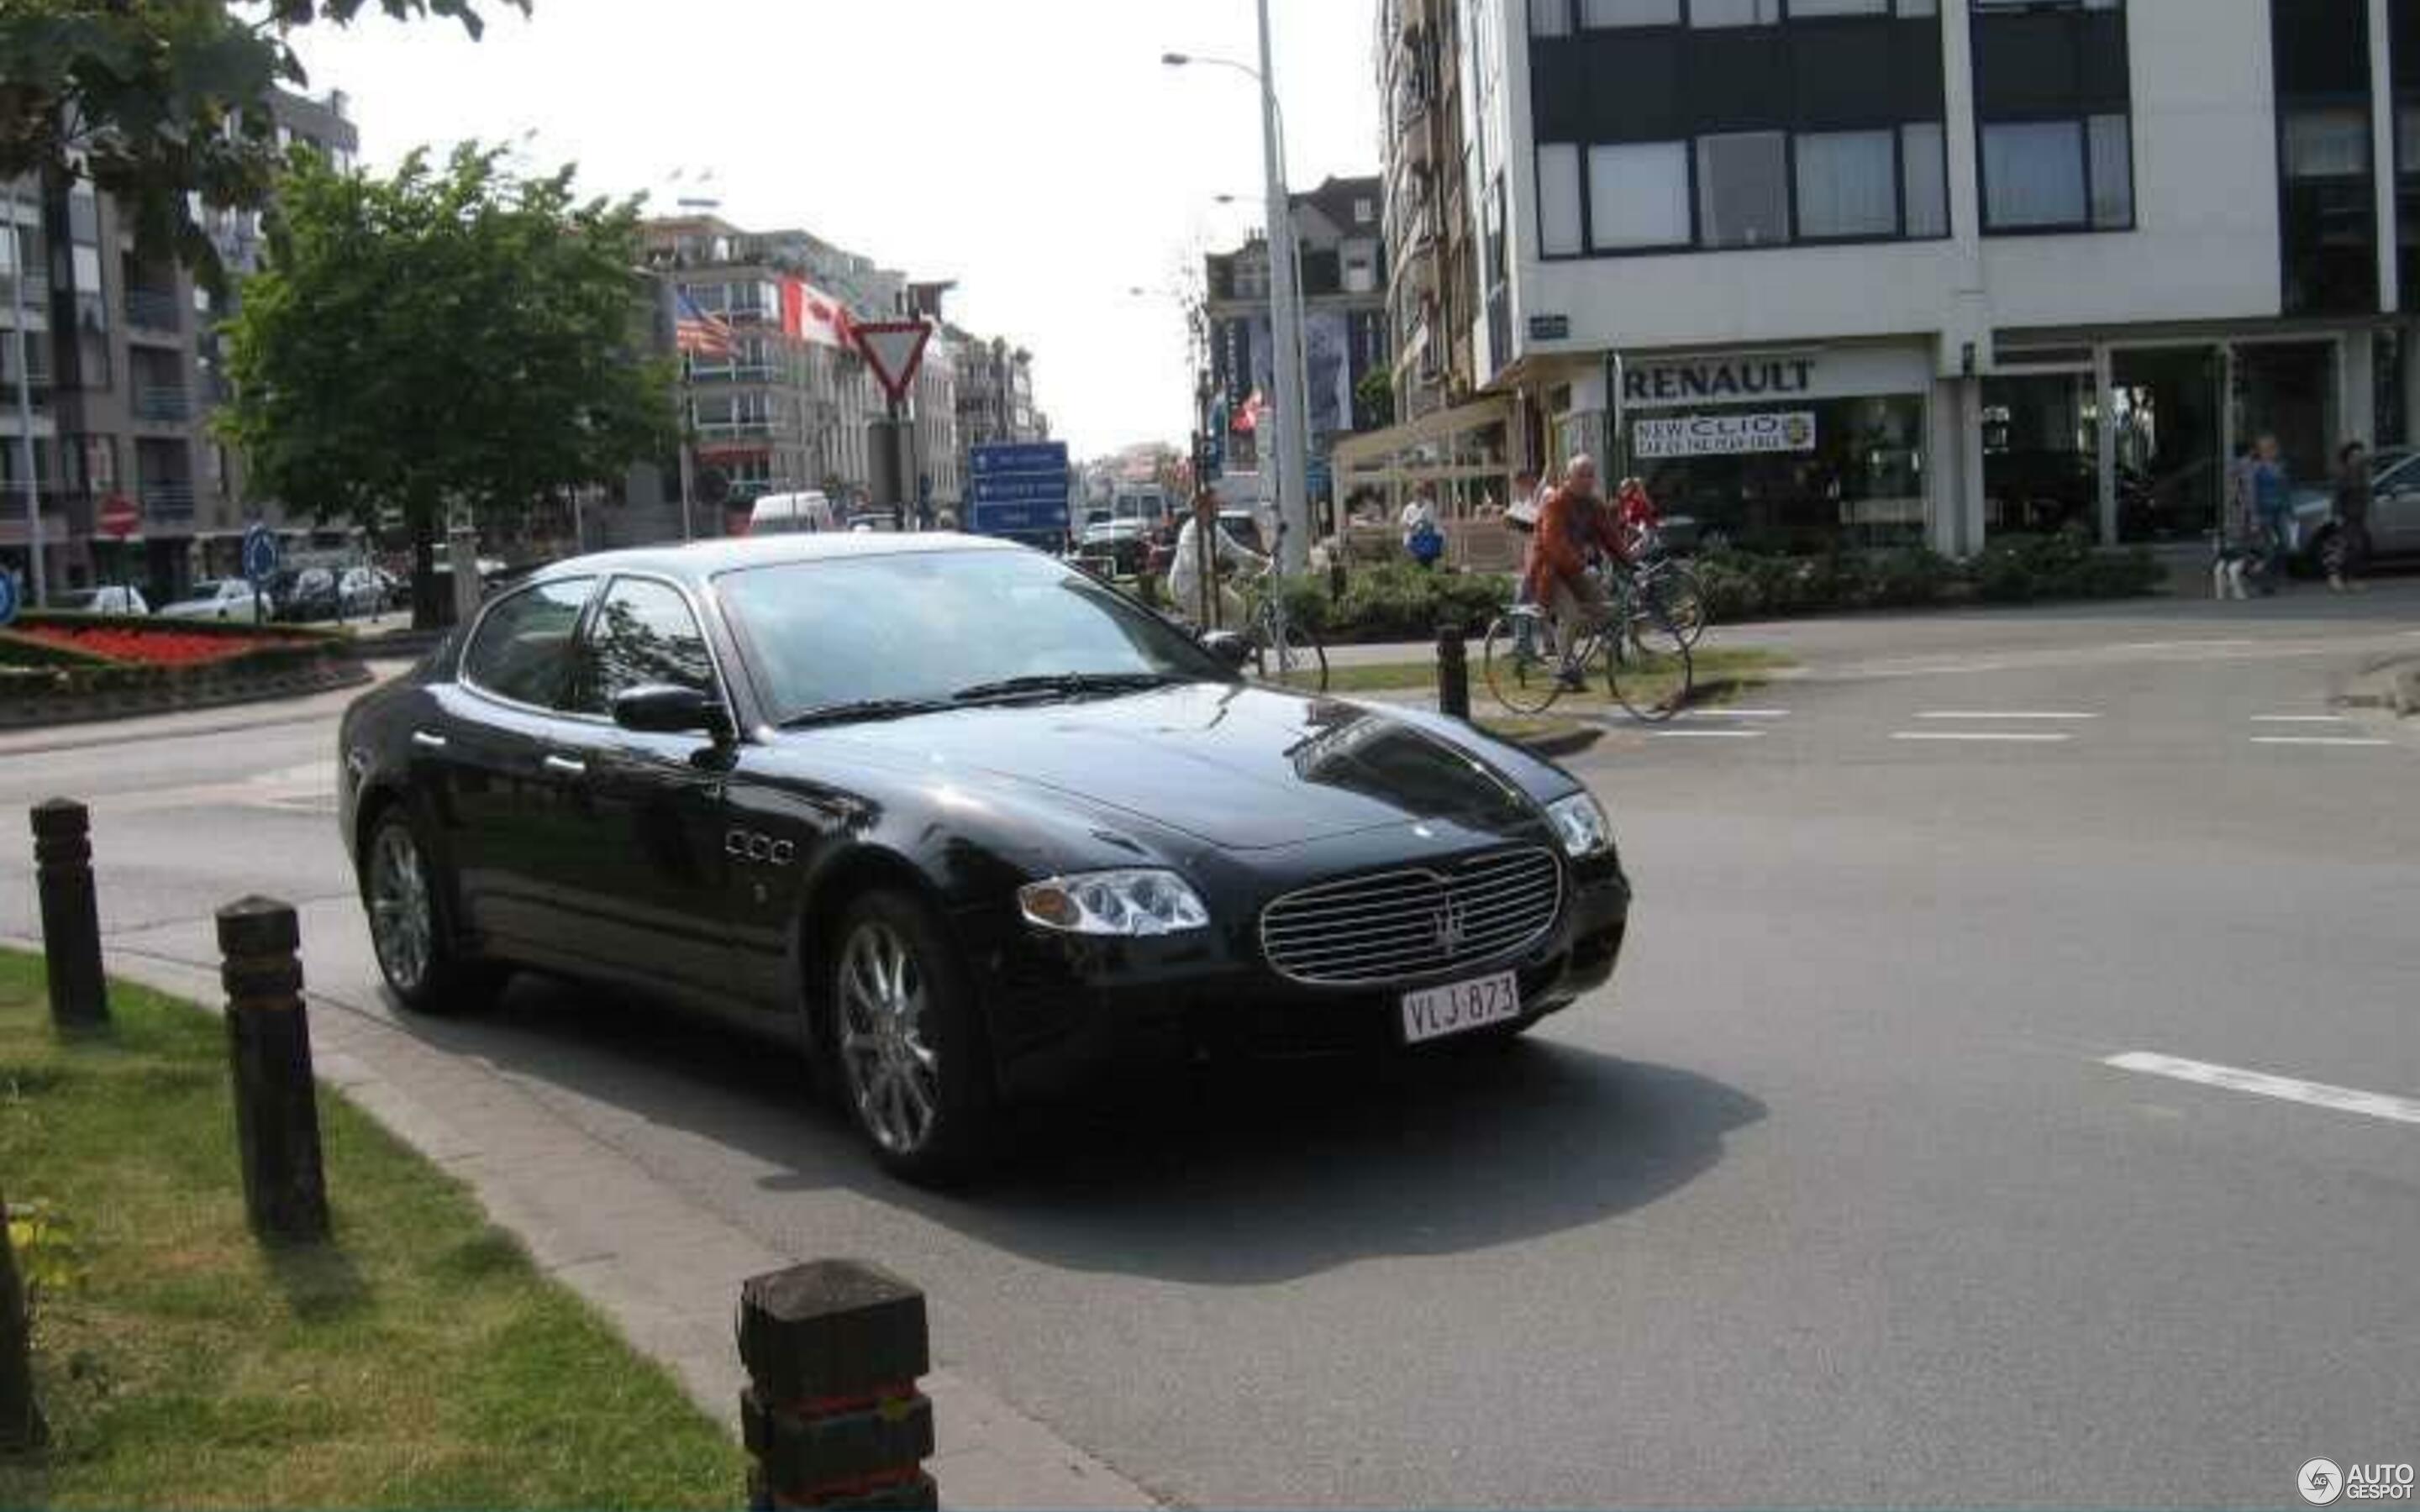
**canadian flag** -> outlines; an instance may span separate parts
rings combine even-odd
[[[845,349],[853,348],[850,319],[846,310],[839,301],[799,279],[783,280],[783,313],[785,332],[812,343]]]

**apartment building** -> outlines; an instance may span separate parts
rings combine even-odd
[[[1389,319],[1393,341],[1393,418],[1415,421],[1467,401],[1477,386],[1474,332],[1481,314],[1478,301],[1475,217],[1470,198],[1476,140],[1466,131],[1466,56],[1462,39],[1463,7],[1449,0],[1380,0],[1375,50],[1383,124],[1384,236]]]
[[[958,352],[957,412],[959,437],[964,446],[1029,442],[1048,440],[1048,420],[1035,406],[1031,352],[1001,338],[984,339],[952,326],[943,332]]]
[[[1304,369],[1309,416],[1310,495],[1319,499],[1333,495],[1327,459],[1340,439],[1381,424],[1385,413],[1361,390],[1370,375],[1391,373],[1382,179],[1373,177],[1334,177],[1291,198],[1304,317]],[[1239,248],[1205,257],[1203,317],[1206,330],[1210,425],[1221,432],[1224,466],[1229,472],[1257,474],[1264,417],[1254,412],[1253,395],[1273,406],[1277,392],[1269,303],[1270,253],[1265,237],[1255,233]]]
[[[157,597],[176,596],[195,579],[233,569],[243,530],[261,519],[306,540],[316,530],[306,511],[246,498],[238,459],[209,433],[210,413],[227,395],[216,326],[229,315],[173,258],[138,250],[130,213],[83,179],[28,180],[8,185],[0,208],[0,560],[22,573],[29,568],[13,330],[22,307],[29,347],[30,405],[46,577],[58,589],[127,579]],[[280,145],[308,142],[346,167],[358,150],[358,133],[340,94],[320,101],[282,93],[272,99]],[[205,221],[240,296],[240,276],[257,266],[260,243],[258,213],[211,212]],[[116,499],[136,506],[140,523],[123,539],[98,532],[98,516]],[[324,534],[340,542],[347,532],[340,524]]]
[[[1464,57],[1466,175],[1480,305],[1466,316],[1478,395],[1450,425],[1495,471],[1594,451],[1645,478],[1666,506],[1738,537],[1794,545],[1923,543],[1962,554],[1999,533],[2073,527],[2104,541],[2192,540],[2211,526],[2233,447],[2273,432],[2297,476],[2319,481],[2340,440],[2406,441],[2420,400],[2411,318],[2420,261],[2420,0],[1402,0],[1405,28],[1452,4]],[[1419,477],[1430,438],[1394,437],[1389,455],[1357,460],[1397,486]]]

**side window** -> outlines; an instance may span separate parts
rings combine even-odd
[[[495,604],[481,623],[461,664],[463,681],[492,695],[540,707],[561,707],[567,692],[573,629],[594,586],[593,579],[551,581],[522,591]]]
[[[614,697],[637,687],[666,683],[713,694],[716,690],[711,659],[702,634],[684,596],[669,586],[648,579],[618,579],[611,585],[582,645],[576,707],[583,713],[609,714]]]

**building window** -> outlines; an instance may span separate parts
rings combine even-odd
[[[1579,147],[1570,144],[1541,144],[1537,149],[1541,245],[1544,255],[1575,255],[1584,250]]]
[[[1879,131],[1800,134],[1794,145],[1797,225],[1801,236],[1811,239],[1890,237],[1900,229],[1898,174],[1893,132]]]
[[[1972,30],[1983,223],[1985,233],[2124,230],[2134,224],[2127,21],[2121,0],[2030,0],[2024,5],[1971,0],[1975,17]]]
[[[1752,132],[1701,137],[1697,142],[1698,197],[1700,244],[1714,248],[1770,246],[1789,241],[1791,234],[1786,136],[1779,132]]]
[[[1678,24],[1681,20],[1681,0],[1581,0],[1581,24],[1587,29],[1606,29]]]
[[[1529,0],[1530,35],[1539,38],[1557,38],[1569,36],[1571,18],[1571,0]]]
[[[1353,213],[1356,224],[1367,224],[1374,221],[1376,216],[1375,204],[1373,200],[1363,198],[1354,200]]]
[[[1791,17],[1795,20],[1822,17],[1858,16],[1882,16],[1889,13],[1889,0],[1791,0]]]
[[[1781,20],[1781,0],[1693,0],[1690,9],[1690,24],[1700,29],[1777,24]]]
[[[1683,142],[1595,146],[1589,149],[1589,197],[1591,246],[1598,251],[1685,246],[1691,238],[1688,147]]]
[[[1905,235],[1916,239],[1947,237],[1949,233],[1945,136],[1944,127],[1938,123],[1913,123],[1900,128]]]
[[[2289,180],[2367,176],[2370,171],[2371,122],[2368,113],[2358,108],[2302,110],[2287,116],[2284,122],[2284,170]]]
[[[2078,120],[1990,124],[1982,131],[1985,230],[2079,228],[2086,220],[2087,199],[2083,124]]]

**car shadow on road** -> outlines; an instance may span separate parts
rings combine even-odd
[[[1456,1255],[1588,1226],[1665,1197],[1717,1165],[1730,1135],[1761,1120],[1767,1110],[1754,1096],[1683,1068],[1623,1059],[1555,1040],[1550,1027],[1525,1041],[1379,1060],[1234,1063],[1140,1074],[1078,1098],[1016,1113],[1002,1157],[977,1185],[942,1193],[896,1182],[875,1166],[843,1110],[809,1096],[804,1061],[757,1041],[642,1001],[532,980],[520,982],[490,1016],[464,1021],[401,1020],[419,1037],[611,1110],[697,1136],[744,1155],[768,1197],[845,1189],[908,1211],[981,1242],[1058,1268],[1134,1274],[1196,1285],[1265,1285],[1374,1257]]]

